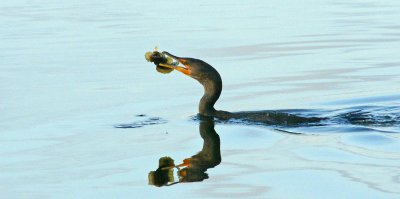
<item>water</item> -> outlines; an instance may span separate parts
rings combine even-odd
[[[387,115],[398,116],[400,72],[400,59],[398,55],[400,44],[400,3],[396,1],[306,1],[289,3],[280,1],[259,2],[203,1],[120,1],[64,2],[15,0],[0,3],[0,172],[0,198],[154,198],[168,198],[171,194],[178,198],[241,198],[398,198],[400,194],[400,125],[357,125],[346,123],[333,123],[323,126],[287,129],[301,134],[284,133],[265,126],[216,123],[215,129],[221,140],[221,164],[207,170],[209,178],[201,182],[182,183],[160,188],[148,185],[147,173],[156,169],[160,157],[171,156],[177,164],[201,151],[203,143],[199,133],[199,122],[190,118],[196,114],[198,101],[202,94],[202,88],[197,82],[177,72],[167,75],[157,73],[152,65],[145,61],[144,54],[155,46],[177,55],[203,59],[218,69],[224,81],[224,89],[216,108],[231,111],[293,109],[314,110],[320,113],[333,114],[362,110],[377,118]],[[141,122],[144,127],[121,129],[113,126]],[[148,125],[152,118],[160,118],[160,124]]]

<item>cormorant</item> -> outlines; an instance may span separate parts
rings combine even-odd
[[[165,51],[161,53],[168,56],[182,63],[184,67],[176,65],[170,65],[165,63],[155,62],[155,65],[177,70],[188,76],[197,80],[204,88],[204,94],[200,101],[198,110],[200,115],[205,116],[211,116],[222,120],[235,119],[240,119],[251,122],[263,123],[270,125],[298,125],[304,123],[314,123],[320,121],[325,118],[313,117],[303,117],[278,111],[261,111],[231,112],[214,109],[214,105],[220,96],[223,86],[221,77],[217,70],[209,64],[199,59],[182,57],[178,57]]]

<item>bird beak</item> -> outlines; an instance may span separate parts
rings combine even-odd
[[[191,162],[192,162],[192,158],[188,158],[184,159],[182,164],[171,166],[166,167],[162,168],[162,170],[166,170],[176,168],[180,169],[178,168],[181,167],[189,167]]]
[[[184,58],[178,57],[169,53],[165,51],[162,52],[162,53],[167,55],[178,61],[180,61],[178,62],[182,64],[186,67],[175,67],[173,68],[183,73],[188,76],[190,76],[191,70],[191,69],[190,65],[189,65],[187,60]]]
[[[177,165],[176,167],[186,167],[190,166],[191,161],[192,163],[192,158],[188,158],[184,159],[182,164]]]

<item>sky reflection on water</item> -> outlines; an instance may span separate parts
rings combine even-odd
[[[197,133],[199,124],[189,118],[197,113],[197,104],[203,90],[198,83],[177,73],[162,76],[144,59],[143,54],[156,46],[177,55],[203,59],[218,69],[224,81],[224,90],[216,105],[217,109],[236,111],[295,109],[345,111],[362,106],[391,108],[399,106],[400,60],[398,54],[400,47],[399,1],[324,1],[308,0],[289,4],[282,1],[246,1],[246,4],[228,1],[125,1],[111,2],[107,1],[83,2],[75,0],[64,2],[15,0],[0,2],[0,144],[0,195],[5,198],[128,198],[139,196],[146,198],[161,198],[173,195],[179,198],[197,197],[209,198],[397,198],[400,194],[400,133],[399,125],[371,127],[338,124],[322,127],[289,129],[304,134],[300,135],[278,132],[269,127],[231,124],[216,124],[215,128],[221,139],[221,164],[207,171],[210,178],[200,183],[186,183],[159,189],[147,184],[147,174],[160,157],[169,155],[180,161],[201,150],[203,142]],[[126,129],[114,128],[115,124],[130,124],[140,121],[139,114],[165,119],[166,123]]]

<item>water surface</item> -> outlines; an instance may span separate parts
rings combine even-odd
[[[320,1],[308,0],[296,3],[247,1],[243,3],[227,1],[120,1],[64,2],[15,0],[0,3],[0,185],[1,198],[130,198],[139,196],[145,198],[164,198],[171,195],[180,198],[398,198],[400,194],[400,125],[356,125],[345,123],[333,123],[325,126],[289,129],[302,135],[281,132],[265,126],[216,123],[215,129],[221,140],[221,164],[207,171],[209,179],[194,183],[183,183],[161,188],[148,185],[147,173],[156,168],[159,157],[170,156],[178,162],[195,154],[202,149],[203,141],[199,133],[199,122],[191,119],[197,112],[197,104],[203,91],[196,81],[175,72],[168,75],[157,73],[154,67],[144,59],[144,53],[156,46],[179,56],[201,58],[217,68],[224,80],[224,89],[216,108],[233,111],[293,109],[326,111],[326,114],[346,113],[356,110],[364,110],[375,116],[398,115],[400,75],[400,59],[398,55],[400,47],[400,3],[396,1]],[[113,128],[118,124],[147,123],[149,118],[161,118],[163,122],[138,128]]]

